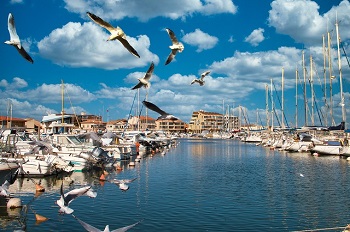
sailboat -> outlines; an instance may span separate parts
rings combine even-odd
[[[315,144],[311,150],[312,154],[335,155],[345,155],[350,156],[350,148],[347,142],[347,138],[340,138],[337,136],[332,136],[335,138],[331,139],[324,139],[324,143]],[[342,80],[341,55],[340,57],[340,42],[338,22],[336,19],[336,25],[335,23],[336,28],[337,42],[338,64],[339,75],[340,91],[340,95],[341,101],[340,103],[342,111],[342,120],[340,124],[336,126],[332,126],[328,127],[329,132],[330,131],[337,131],[344,132],[345,128],[345,123],[346,119],[345,110],[344,98]]]

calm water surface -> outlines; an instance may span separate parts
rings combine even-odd
[[[127,162],[120,164],[125,168],[120,173],[110,169],[110,176],[120,179],[137,177],[127,192],[123,192],[115,185],[107,182],[102,184],[94,178],[102,173],[98,171],[86,173],[74,173],[70,176],[62,178],[46,178],[41,180],[41,184],[46,188],[46,192],[35,197],[32,181],[18,179],[11,189],[15,196],[22,199],[23,204],[28,204],[28,210],[19,214],[12,212],[10,216],[4,207],[0,208],[0,231],[11,231],[21,228],[21,224],[26,224],[27,231],[86,231],[71,215],[59,215],[55,202],[59,197],[59,188],[63,180],[66,192],[70,189],[90,184],[97,193],[97,198],[80,197],[71,203],[75,216],[101,230],[108,224],[112,230],[144,220],[129,231],[290,231],[323,228],[343,227],[350,223],[350,203],[349,199],[350,181],[350,162],[335,156],[321,157],[314,157],[306,153],[289,153],[270,150],[266,148],[233,140],[192,140],[180,139],[177,147],[170,149],[165,156],[158,154],[146,157],[133,168],[128,167]],[[34,212],[50,219],[40,224],[36,224]]]

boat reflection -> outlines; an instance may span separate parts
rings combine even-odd
[[[25,218],[23,217],[24,213],[22,212],[26,211],[21,207],[17,208],[8,208],[7,205],[8,199],[4,197],[0,197],[0,231],[10,228],[24,228],[25,226]]]

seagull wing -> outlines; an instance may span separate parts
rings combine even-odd
[[[192,79],[191,85],[197,82],[199,82],[199,80],[198,79],[194,79],[193,81]]]
[[[209,71],[205,71],[207,72],[203,72],[201,75],[201,80],[203,80],[205,76],[206,76],[211,72]]]
[[[87,12],[87,14],[90,18],[93,21],[97,24],[111,32],[111,31],[115,30],[115,28],[107,22],[102,19],[99,17],[93,14],[94,13]]]
[[[154,104],[150,102],[146,101],[141,102],[149,109],[158,113],[163,116],[164,115],[169,115],[169,114],[162,110]]]
[[[148,81],[151,77],[153,73],[154,69],[154,63],[152,62],[148,70],[145,75],[144,79]]]
[[[121,180],[125,183],[130,183],[137,179],[138,178],[134,178],[132,179],[127,179]]]
[[[10,13],[9,12],[8,19],[8,29],[10,36],[10,40],[14,41],[18,41],[19,42],[20,40],[18,35],[16,31],[14,18],[12,14]]]
[[[167,28],[166,29],[167,33],[168,33],[171,40],[173,44],[177,44],[178,42],[177,38],[176,38],[175,34],[171,29]]]
[[[74,189],[70,191],[64,195],[64,201],[68,203],[69,204],[76,198],[83,195],[88,195],[90,197],[96,197],[95,193],[91,191],[90,192],[91,186],[85,186],[87,187],[77,188],[79,189]]]
[[[25,50],[22,45],[20,49],[18,46],[15,46],[17,50],[22,56],[23,57],[31,63],[32,63],[34,62],[32,58],[30,56]]]
[[[139,58],[140,58],[140,56],[137,52],[129,43],[126,39],[119,37],[117,38],[130,53]]]
[[[140,221],[135,223],[131,225],[127,226],[117,229],[110,231],[113,232],[124,232],[135,226],[141,222],[143,220]]]
[[[167,59],[165,63],[165,65],[169,64],[174,58],[177,52],[177,50],[176,49],[172,49],[172,50]]]
[[[132,88],[132,90],[137,89],[142,87],[144,85],[140,82]]]
[[[83,221],[78,218],[74,215],[72,213],[72,215],[85,229],[90,232],[102,232],[102,231],[98,229]]]

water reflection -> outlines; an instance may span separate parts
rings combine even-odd
[[[350,175],[350,163],[338,157],[314,157],[306,153],[288,153],[250,144],[246,144],[239,141],[209,139],[205,140],[182,140],[176,149],[172,149],[164,155],[157,154],[143,158],[131,168],[126,160],[115,163],[122,169],[115,166],[109,167],[104,170],[93,170],[89,172],[79,172],[63,177],[53,177],[34,180],[45,186],[46,191],[36,196],[32,181],[23,179],[13,185],[13,195],[22,199],[23,203],[27,204],[34,198],[28,211],[25,222],[29,231],[83,231],[80,225],[73,217],[58,215],[58,207],[53,203],[59,198],[59,188],[62,182],[67,190],[80,185],[91,185],[98,194],[95,199],[81,198],[73,202],[72,207],[78,217],[98,228],[103,228],[108,223],[112,229],[144,219],[133,231],[256,231],[256,227],[263,231],[288,231],[341,226],[349,223],[347,216],[350,212],[350,203],[347,196],[350,186],[348,179]],[[126,179],[137,177],[128,191],[123,192],[114,184],[97,180],[104,171],[108,172],[107,178]],[[15,228],[21,228],[22,212],[10,216],[5,208],[0,214],[1,219],[11,220],[10,225],[3,230],[11,231]],[[34,212],[50,219],[37,226]]]

